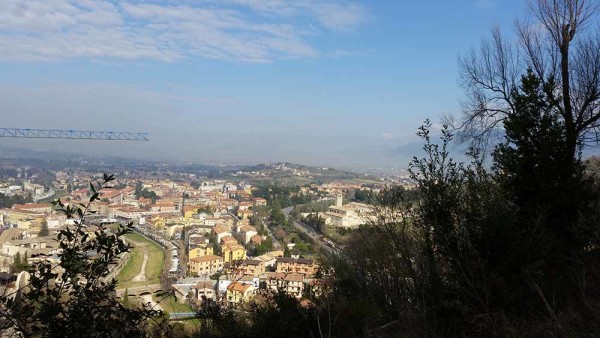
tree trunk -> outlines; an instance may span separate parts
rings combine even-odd
[[[573,111],[571,103],[570,90],[569,63],[569,48],[572,37],[571,34],[570,27],[568,24],[563,26],[562,31],[562,45],[560,46],[561,60],[561,69],[562,91],[564,111],[563,116],[565,120],[565,134],[567,145],[567,149],[571,158],[575,158],[577,154],[577,132],[575,124]]]

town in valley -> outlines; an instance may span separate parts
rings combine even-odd
[[[391,184],[403,184],[408,190],[413,187],[407,176],[376,176],[276,162],[276,164],[228,167],[155,165],[119,165],[106,167],[115,171],[116,181],[99,191],[98,201],[89,205],[90,214],[85,217],[86,231],[91,235],[101,226],[114,230],[120,226],[131,226],[131,232],[124,237],[132,249],[112,267],[109,277],[118,280],[116,295],[130,303],[148,303],[159,309],[167,311],[174,318],[193,317],[198,305],[204,300],[210,299],[238,307],[259,300],[263,292],[282,290],[288,295],[301,299],[319,290],[316,275],[321,255],[335,254],[348,233],[375,220],[374,201],[380,190]],[[76,221],[57,211],[50,201],[59,199],[62,204],[83,207],[93,193],[89,184],[101,176],[97,169],[81,162],[61,170],[47,169],[46,162],[6,159],[0,170],[0,197],[3,205],[0,211],[0,271],[4,285],[12,286],[21,272],[39,260],[58,260],[60,252],[57,236],[63,229],[74,226]],[[166,300],[153,295],[155,291],[166,289],[173,293]]]

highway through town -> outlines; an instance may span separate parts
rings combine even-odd
[[[55,194],[55,192],[51,187],[46,194],[42,196],[37,197],[33,197],[33,202],[36,202],[53,197]]]
[[[263,228],[267,230],[268,235],[271,239],[273,243],[274,248],[277,249],[281,249],[282,247],[279,241],[276,239],[271,230],[264,222],[265,221],[261,221]]]
[[[327,254],[335,254],[338,250],[333,248],[325,243],[316,232],[305,224],[297,221],[293,221],[292,223],[296,229],[304,233],[318,246]],[[292,206],[282,209],[282,210],[287,219],[294,207]]]

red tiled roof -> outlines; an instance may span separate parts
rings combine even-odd
[[[227,287],[228,290],[230,290],[238,292],[244,292],[250,288],[252,286],[249,284],[245,284],[237,282],[234,282]]]

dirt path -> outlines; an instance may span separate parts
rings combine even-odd
[[[147,262],[149,257],[149,255],[147,247],[145,244],[142,244],[141,247],[143,247],[144,252],[144,256],[140,271],[132,280],[133,282],[146,281],[146,274],[145,276]]]

